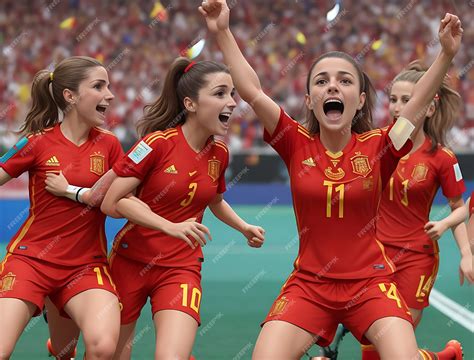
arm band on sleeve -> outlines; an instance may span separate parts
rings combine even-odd
[[[401,117],[400,116],[392,127],[388,134],[394,146],[397,151],[401,149],[414,131],[415,127],[408,119]]]

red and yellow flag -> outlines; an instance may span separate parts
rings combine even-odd
[[[155,18],[161,21],[167,21],[168,19],[168,13],[166,8],[162,5],[160,1],[156,1],[152,10],[150,13],[150,17],[153,19],[155,19]]]
[[[76,19],[73,15],[73,17],[70,17],[62,21],[59,26],[62,29],[72,29],[76,24]]]

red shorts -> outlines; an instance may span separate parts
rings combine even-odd
[[[70,267],[50,263],[39,259],[13,254],[7,254],[0,266],[0,297],[21,299],[35,304],[38,308],[34,315],[39,315],[44,307],[44,298],[49,297],[62,316],[69,317],[64,310],[65,304],[74,296],[84,291],[92,289],[104,289],[116,295],[115,286],[111,278],[108,265],[103,263],[94,263],[80,266]]]
[[[429,296],[437,276],[439,265],[439,254],[429,254],[412,251],[402,248],[384,245],[386,254],[396,266],[396,271],[392,278],[409,307],[415,309],[422,309],[429,306]]]
[[[412,323],[411,315],[402,298],[398,296],[396,286],[387,278],[375,278],[359,280],[341,280],[329,279],[323,282],[309,282],[298,277],[297,273],[289,278],[272,307],[263,324],[268,321],[279,320],[293,324],[315,335],[315,343],[321,346],[328,346],[332,341],[339,323],[343,323],[361,343],[369,343],[364,335],[372,324],[378,319],[386,317],[400,317]]]
[[[164,267],[154,264],[145,264],[122,256],[113,252],[109,261],[113,277],[115,281],[122,305],[121,318],[121,324],[128,324],[137,320],[149,296],[151,298],[152,315],[161,310],[177,310],[192,316],[200,326],[200,316],[199,312],[202,292],[201,283],[201,264],[184,267]]]

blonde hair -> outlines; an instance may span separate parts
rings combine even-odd
[[[430,152],[434,152],[437,148],[439,143],[445,147],[447,143],[446,138],[447,131],[452,128],[460,111],[462,103],[461,97],[456,91],[449,87],[448,79],[446,76],[441,86],[437,91],[437,95],[434,100],[435,106],[435,110],[433,114],[430,118],[426,118],[423,125],[423,129],[426,134],[432,141]],[[395,77],[392,84],[399,81],[406,81],[414,84],[418,82],[425,73],[428,68],[422,64],[420,60],[415,60],[408,65],[404,70]]]

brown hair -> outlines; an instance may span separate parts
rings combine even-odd
[[[57,66],[53,72],[46,70],[40,70],[35,76],[31,88],[32,105],[19,131],[22,134],[33,133],[41,131],[49,127],[53,126],[59,122],[59,108],[63,114],[67,112],[69,104],[64,98],[63,92],[66,88],[77,93],[80,84],[88,75],[89,69],[99,66],[104,66],[97,60],[89,57],[81,56],[74,56],[62,60]]]
[[[137,131],[140,136],[144,136],[152,132],[174,127],[184,123],[186,119],[186,111],[183,101],[187,97],[197,101],[199,90],[207,84],[206,75],[213,73],[222,72],[229,73],[228,69],[225,65],[211,61],[202,61],[192,64],[190,60],[183,57],[178,57],[171,65],[166,76],[162,92],[155,102],[149,104],[144,107],[144,116],[137,122]]]
[[[314,61],[310,68],[307,78],[306,86],[307,92],[309,95],[311,74],[315,66],[322,60],[326,58],[338,58],[345,59],[353,65],[357,71],[360,84],[360,93],[365,92],[366,94],[366,99],[362,109],[356,111],[356,113],[352,121],[351,130],[357,133],[362,133],[370,130],[373,128],[372,119],[372,111],[375,101],[375,89],[369,78],[356,61],[347,53],[336,51],[331,51],[322,55]],[[306,125],[310,133],[313,134],[319,133],[319,123],[312,110],[306,108]]]
[[[434,100],[435,106],[435,110],[433,114],[430,118],[425,118],[423,129],[426,134],[431,140],[432,144],[429,152],[435,152],[439,144],[446,146],[446,135],[448,130],[453,126],[460,111],[462,103],[461,97],[456,91],[449,87],[448,80],[446,76],[441,86],[437,91],[437,95]],[[394,79],[392,84],[398,81],[406,81],[414,84],[418,82],[425,73],[427,69],[420,60],[415,60],[408,65],[405,70],[398,74]]]

